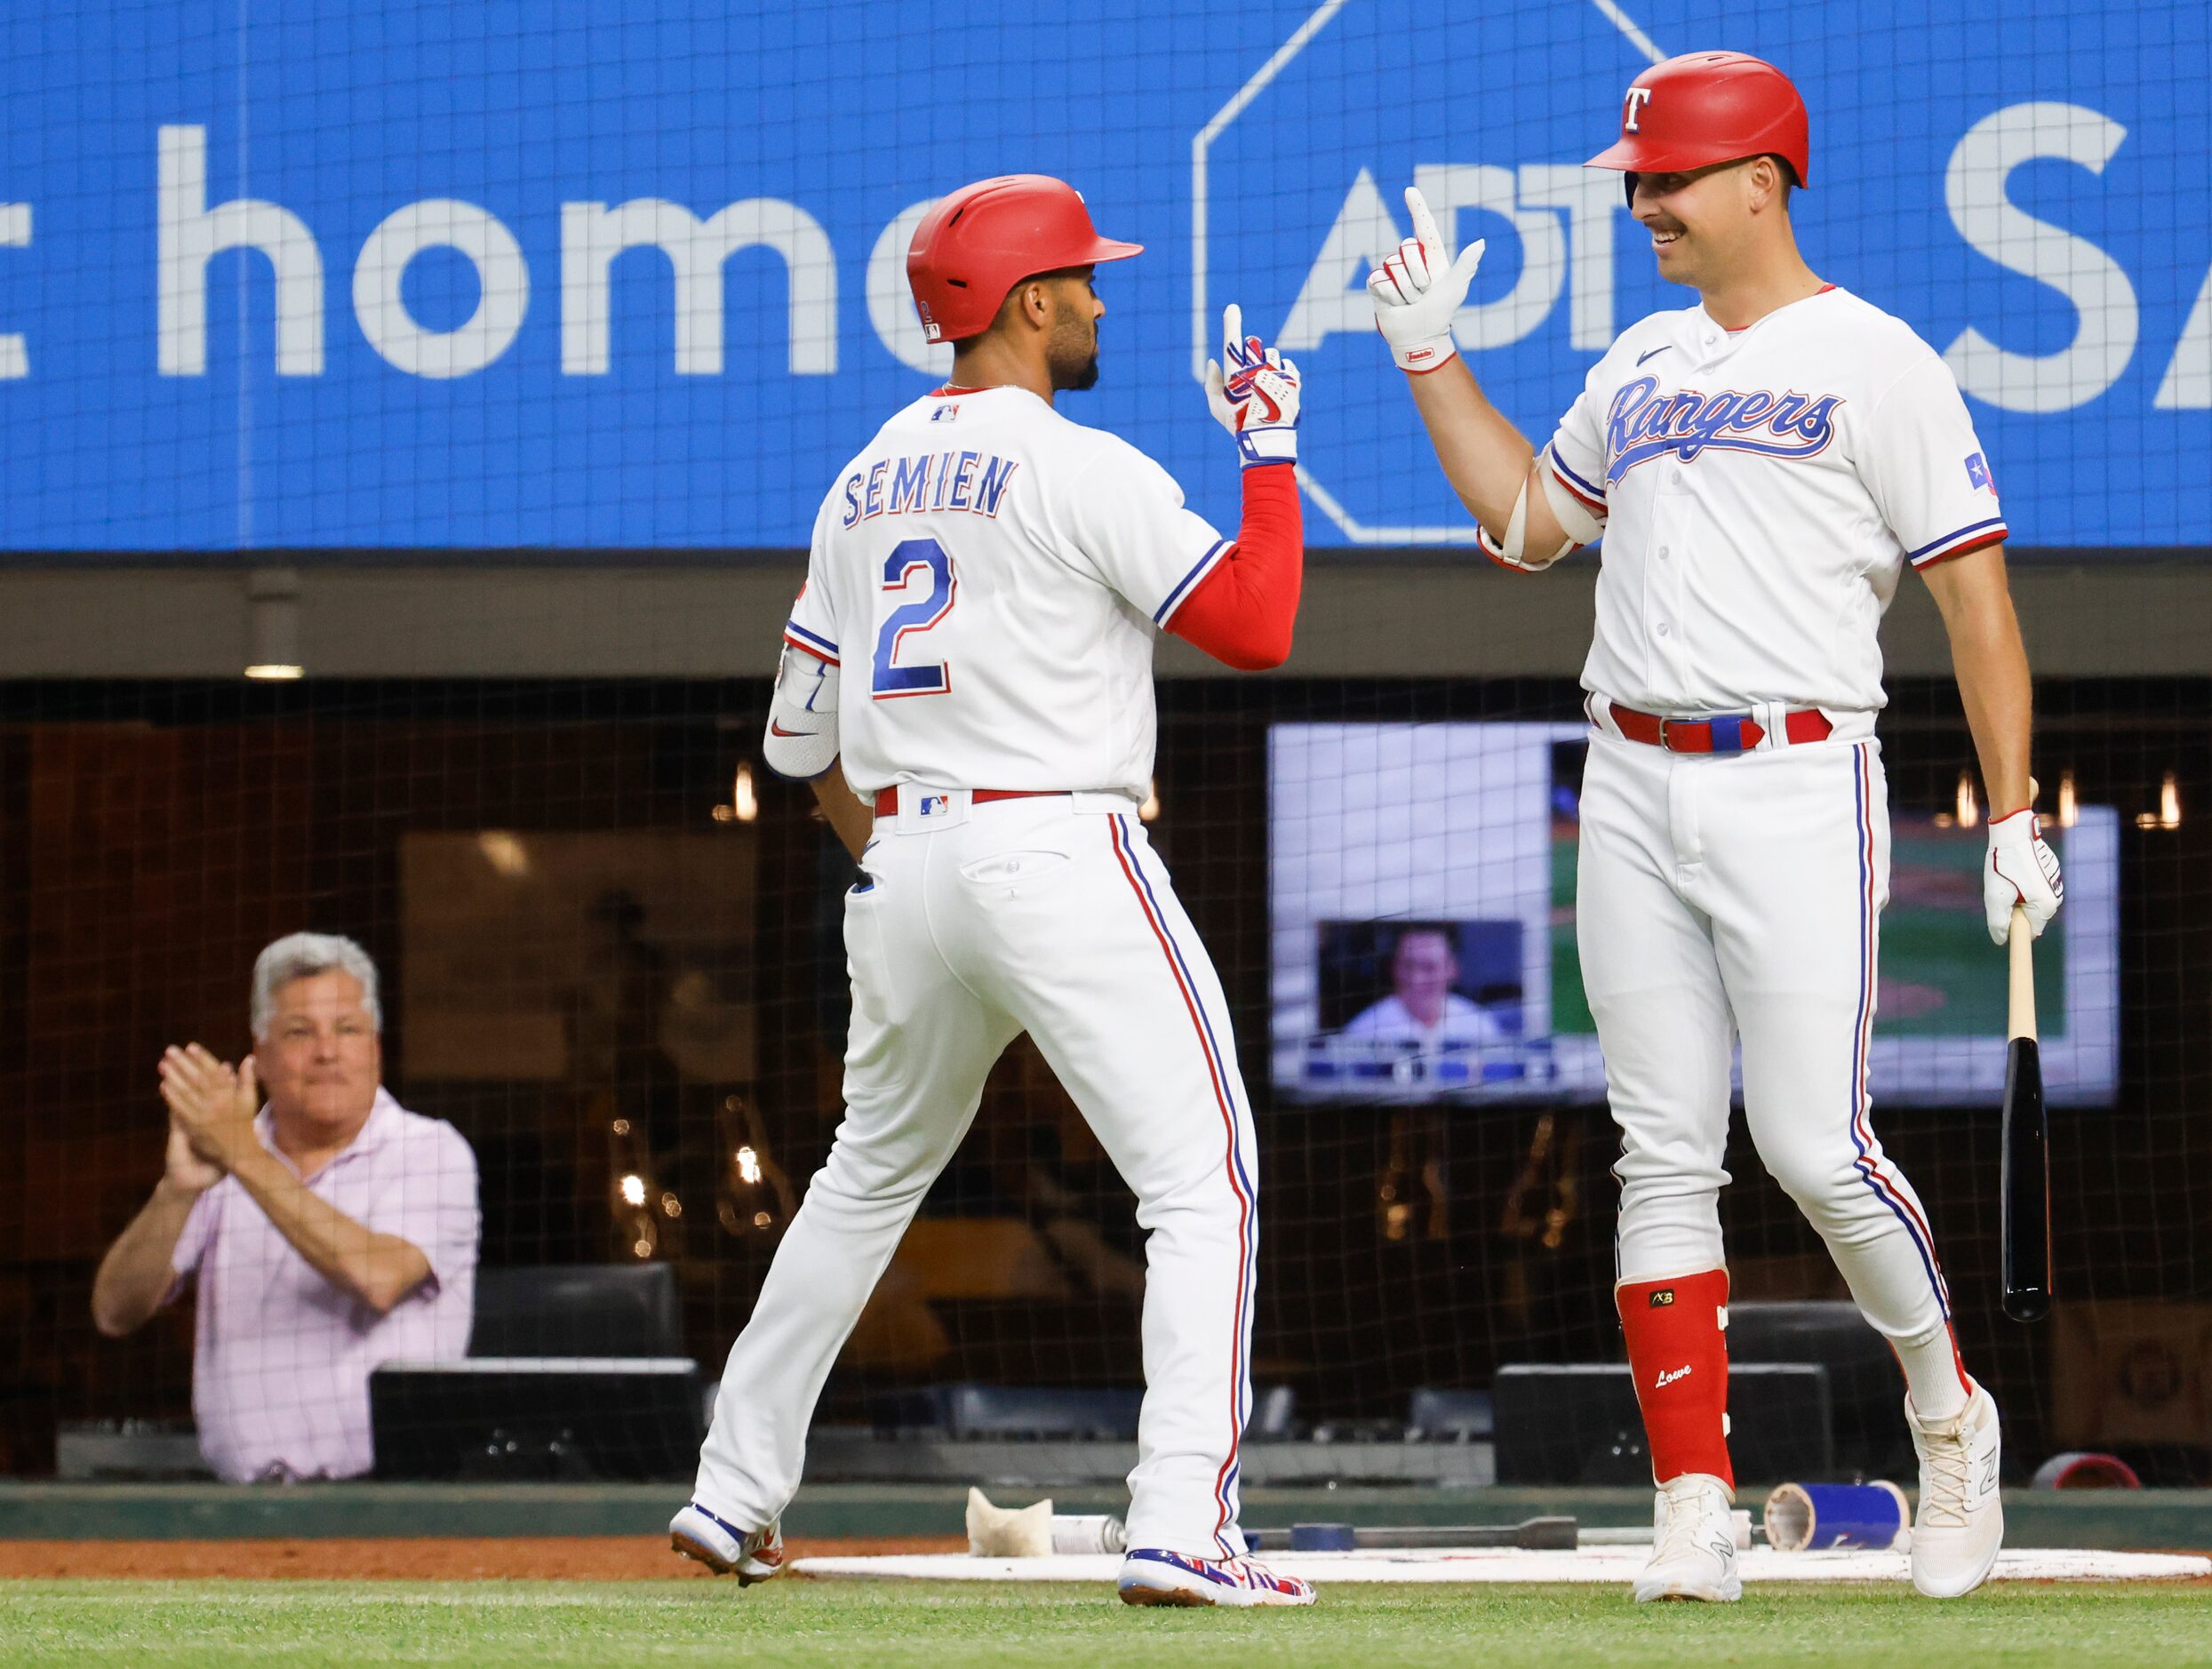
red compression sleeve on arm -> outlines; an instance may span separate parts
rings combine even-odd
[[[1238,539],[1168,620],[1166,628],[1225,664],[1241,670],[1264,670],[1281,666],[1290,654],[1302,584],[1303,540],[1301,505],[1292,464],[1256,465],[1242,470],[1242,511]]]

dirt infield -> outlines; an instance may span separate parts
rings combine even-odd
[[[0,1541],[0,1578],[124,1578],[136,1579],[244,1578],[463,1580],[512,1578],[608,1581],[706,1577],[705,1568],[673,1553],[664,1537],[550,1537],[507,1538],[409,1537],[162,1541]],[[793,1557],[952,1553],[964,1550],[965,1541],[953,1537],[793,1540],[788,1545]]]

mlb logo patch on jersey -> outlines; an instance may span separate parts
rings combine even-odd
[[[1982,453],[1976,452],[1967,457],[1964,461],[1967,475],[1971,486],[1995,493],[1993,480]]]
[[[916,815],[924,819],[942,815],[950,809],[950,796],[941,795],[922,796],[918,799]]]
[[[957,403],[948,403],[938,405],[933,409],[929,420],[933,423],[955,421],[960,408]]]

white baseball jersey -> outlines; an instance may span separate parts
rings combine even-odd
[[[1700,307],[1656,314],[1627,330],[1594,366],[1545,451],[1555,477],[1605,522],[1594,640],[1582,683],[1596,694],[1650,713],[1739,713],[1763,702],[1867,712],[1885,705],[1877,628],[1906,563],[1924,566],[2005,537],[2005,526],[1990,469],[1950,369],[1905,323],[1833,285],[1739,330],[1724,329]]]
[[[956,789],[1115,791],[1142,798],[1153,771],[1156,725],[1152,674],[1154,637],[1228,547],[1226,539],[1184,505],[1181,491],[1162,467],[1119,437],[1069,421],[1032,392],[1005,386],[981,391],[940,389],[898,411],[840,475],[814,524],[809,576],[787,627],[787,642],[841,666],[839,739],[846,779],[864,796],[901,780]]]

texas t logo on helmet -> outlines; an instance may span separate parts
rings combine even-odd
[[[1623,171],[1626,195],[1633,205],[1637,174],[1683,172],[1769,153],[1782,158],[1800,188],[1807,183],[1809,170],[1809,124],[1805,106],[1794,84],[1777,68],[1746,53],[1715,52],[1681,55],[1664,61],[1640,76],[1625,96],[1619,140],[1585,165]]]

